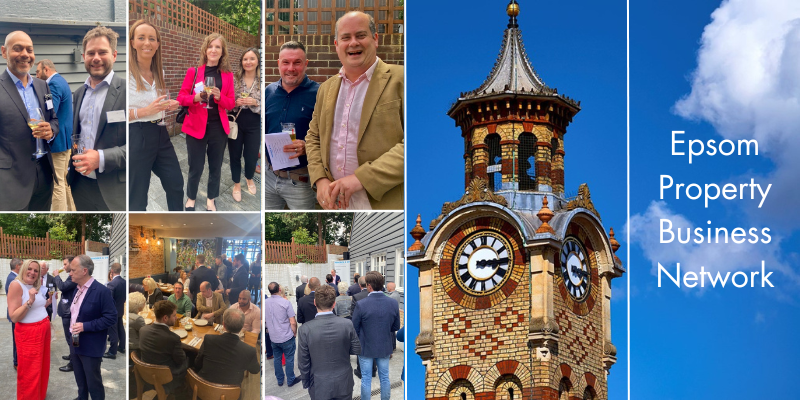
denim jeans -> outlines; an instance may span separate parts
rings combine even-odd
[[[316,205],[316,195],[309,182],[301,182],[292,179],[277,177],[270,168],[264,171],[262,175],[264,180],[265,195],[264,204],[266,210],[282,210],[287,207],[292,210],[313,210]]]
[[[272,347],[274,358],[274,365],[275,373],[278,383],[281,384],[284,382],[284,372],[282,366],[282,356],[285,355],[286,361],[286,373],[287,383],[292,383],[295,379],[294,367],[296,343],[295,342],[295,337],[293,337],[286,342],[280,343],[272,342]]]
[[[380,386],[381,400],[390,400],[390,389],[389,366],[390,358],[388,357],[375,359],[358,356],[359,363],[362,375],[361,384],[361,399],[371,399],[371,374],[373,362],[377,363],[378,376],[380,381]]]
[[[273,356],[273,351],[269,334],[270,333],[265,331],[265,335],[266,351],[266,356],[269,357]]]

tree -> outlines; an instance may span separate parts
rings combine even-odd
[[[191,3],[219,18],[239,28],[252,35],[260,35],[261,21],[262,12],[261,9],[261,0],[190,0]]]
[[[353,213],[342,212],[324,213],[291,213],[267,213],[265,217],[265,239],[269,241],[290,242],[294,233],[301,228],[305,229],[303,239],[313,238],[318,246],[324,243],[348,246],[353,217]],[[296,235],[294,241],[299,241]]]

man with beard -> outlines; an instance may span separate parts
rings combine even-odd
[[[282,132],[282,123],[294,123],[296,138],[291,144],[284,146],[283,151],[292,154],[289,158],[299,158],[300,164],[297,166],[275,171],[269,163],[264,177],[265,197],[265,208],[269,210],[279,210],[287,208],[295,210],[313,210],[316,203],[316,196],[311,187],[308,170],[308,161],[306,155],[305,140],[314,109],[319,83],[313,81],[305,74],[308,63],[304,45],[296,41],[290,41],[283,44],[279,49],[278,67],[281,79],[267,86],[265,96],[266,133]]]
[[[53,162],[48,143],[59,130],[57,115],[52,104],[52,95],[46,82],[30,75],[29,71],[34,64],[35,57],[32,39],[23,31],[15,31],[8,34],[1,48],[2,56],[7,61],[7,68],[0,76],[0,145],[0,186],[2,190],[0,197],[0,209],[8,211],[50,211],[54,176]],[[30,116],[28,110],[39,108],[43,114],[44,121],[39,121],[33,129],[29,127]],[[35,156],[37,139],[41,139],[46,154]]]
[[[126,85],[124,77],[116,76],[112,68],[118,54],[116,50],[118,34],[109,28],[98,26],[87,33],[83,40],[83,55],[86,69],[90,75],[83,86],[76,90],[73,96],[74,122],[73,132],[80,135],[80,144],[84,149],[82,154],[73,154],[67,179],[70,184],[77,211],[124,211],[126,207],[126,122],[125,118],[126,100]]]

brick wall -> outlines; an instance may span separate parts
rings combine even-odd
[[[306,72],[311,79],[321,83],[331,76],[337,74],[341,66],[333,42],[333,35],[272,35],[266,37],[264,54],[265,78],[265,83],[269,84],[280,79],[277,62],[280,46],[287,41],[295,40],[304,44],[309,62],[309,66]],[[404,34],[386,34],[378,36],[379,44],[377,55],[385,62],[389,64],[404,65]]]
[[[149,275],[162,274],[165,272],[164,251],[164,241],[157,245],[157,240],[153,240],[154,230],[132,225],[129,228],[130,253],[129,251],[129,278],[140,278]],[[144,233],[144,238],[139,234]],[[145,240],[150,239],[148,244]],[[135,251],[136,247],[140,250]]]
[[[164,66],[166,83],[172,99],[176,99],[183,81],[189,68],[197,67],[200,61],[200,50],[205,37],[189,30],[159,21],[155,21],[144,18],[158,29],[161,36],[162,59]],[[227,46],[229,62],[234,75],[238,69],[240,57],[246,48],[228,41]],[[171,135],[180,134],[180,124],[175,123],[176,110],[167,114],[168,129]],[[140,15],[131,13],[129,24],[141,18]]]

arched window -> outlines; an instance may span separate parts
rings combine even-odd
[[[519,190],[536,190],[536,185],[535,155],[536,151],[536,138],[532,133],[524,132],[519,137]]]
[[[562,378],[559,384],[559,388],[558,399],[561,400],[569,400],[569,392],[571,388],[571,384],[568,378],[564,377],[565,378]]]
[[[497,191],[501,189],[502,179],[501,165],[502,163],[502,156],[500,142],[500,136],[497,134],[490,134],[485,138],[485,143],[488,147],[487,175],[489,180],[489,186],[493,191]]]
[[[500,377],[495,384],[495,400],[512,400],[521,399],[522,391],[522,382],[514,375],[508,374]]]
[[[447,392],[447,400],[474,400],[474,395],[475,391],[472,383],[465,379],[458,379],[453,382],[449,385]]]
[[[584,392],[583,396],[583,400],[595,400],[596,397],[594,389],[590,386],[587,386]]]

